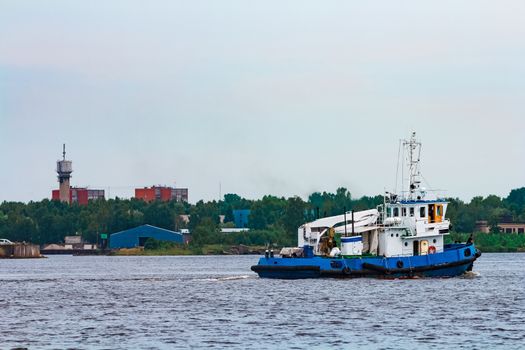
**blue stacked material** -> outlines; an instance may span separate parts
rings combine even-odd
[[[235,223],[236,228],[244,228],[248,227],[249,220],[249,216],[251,212],[249,209],[240,209],[238,210],[233,210],[234,223]]]

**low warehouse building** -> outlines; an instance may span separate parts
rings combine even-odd
[[[183,235],[177,232],[153,226],[149,225],[143,225],[134,228],[115,233],[110,235],[110,249],[128,248],[132,248],[144,245],[148,238],[152,238],[157,240],[174,242],[183,244]]]

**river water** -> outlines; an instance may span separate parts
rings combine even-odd
[[[303,280],[292,281],[259,279],[249,268],[259,260],[256,256],[150,257],[89,257],[53,256],[46,259],[18,260],[0,260],[0,349],[20,347],[35,349],[165,349],[188,348],[268,349],[277,348],[315,349],[354,348],[374,349],[479,348],[525,349],[525,254],[484,254],[475,264],[474,272],[466,277],[442,279],[386,280],[364,279],[347,280],[331,279]]]

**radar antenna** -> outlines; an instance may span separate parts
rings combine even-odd
[[[414,193],[420,189],[421,179],[421,175],[419,165],[420,161],[421,149],[421,142],[416,141],[416,132],[413,132],[411,136],[410,140],[403,140],[403,146],[408,149],[407,158],[408,156],[409,181],[409,188],[408,195],[409,199],[414,199]]]

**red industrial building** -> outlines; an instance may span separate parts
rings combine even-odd
[[[104,190],[83,188],[70,187],[69,196],[69,203],[77,203],[80,205],[87,205],[90,200],[102,199],[106,197],[105,196]],[[60,200],[60,190],[52,190],[52,200]]]
[[[188,202],[188,188],[175,188],[164,186],[153,186],[148,188],[147,187],[135,189],[135,198],[143,200],[149,202],[156,200],[163,201],[169,201],[174,200],[178,202]]]

